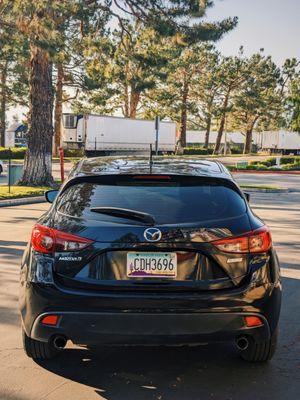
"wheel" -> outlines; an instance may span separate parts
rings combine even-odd
[[[252,362],[266,362],[271,360],[276,350],[277,345],[278,333],[278,329],[276,329],[270,339],[265,341],[260,342],[256,342],[251,338],[248,345],[247,349],[239,351],[241,358],[247,361]]]
[[[58,354],[59,350],[56,350],[53,345],[50,344],[50,343],[38,341],[31,338],[27,336],[23,328],[22,329],[22,333],[23,347],[26,354],[29,357],[36,360],[47,360],[52,358]]]
[[[3,170],[2,165],[0,165],[0,176],[2,174]]]

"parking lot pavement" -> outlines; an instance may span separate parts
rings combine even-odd
[[[300,301],[300,269],[299,265],[300,253],[300,193],[279,194],[251,193],[251,202],[256,213],[265,219],[270,226],[283,268],[283,304],[280,325],[281,332],[278,350],[273,360],[269,364],[261,365],[248,364],[240,360],[236,354],[232,344],[223,344],[186,348],[112,348],[96,352],[69,346],[60,357],[49,362],[37,364],[25,356],[21,347],[20,328],[17,308],[18,288],[18,271],[21,254],[30,233],[31,226],[41,213],[47,209],[48,204],[39,204],[6,208],[0,210],[0,370],[0,399],[31,400],[91,400],[95,399],[118,400],[195,400],[203,399],[230,400],[293,400],[299,398],[300,386],[300,321],[299,317]]]

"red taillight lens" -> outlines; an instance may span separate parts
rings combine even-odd
[[[44,317],[43,318],[41,321],[42,324],[47,325],[56,326],[58,322],[58,316],[56,315],[48,315]]]
[[[245,323],[247,327],[252,327],[259,326],[263,325],[263,321],[257,316],[245,316],[244,319],[245,319]]]
[[[271,248],[272,242],[271,235],[268,228],[265,226],[254,231],[249,232],[242,236],[233,238],[229,238],[218,240],[211,243],[222,251],[232,253],[260,253],[267,252]]]
[[[55,244],[55,240],[53,230],[44,226],[38,224],[36,225],[35,225],[32,231],[31,240],[31,244],[36,251],[44,253],[50,253],[54,251]]]
[[[44,253],[49,253],[67,251],[76,251],[81,250],[94,242],[92,240],[80,237],[70,234],[51,228],[46,227],[38,224],[34,226],[31,237],[31,244],[36,251]]]
[[[263,227],[253,232],[253,235],[249,236],[249,249],[251,253],[259,253],[268,251],[271,248],[272,244],[272,240],[270,232],[268,228],[267,227]]]

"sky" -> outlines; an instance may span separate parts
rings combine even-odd
[[[213,21],[217,21],[230,16],[237,16],[239,20],[238,25],[235,29],[222,38],[217,44],[218,49],[225,55],[233,55],[237,54],[239,47],[243,44],[246,55],[250,55],[262,48],[264,48],[266,55],[271,55],[274,61],[279,65],[283,63],[285,59],[293,57],[300,58],[300,0],[214,0],[215,5],[207,13],[207,19]]]
[[[295,57],[300,59],[300,0],[215,0],[215,6],[207,11],[207,20],[212,21],[217,21],[229,17],[237,16],[239,20],[238,25],[234,30],[224,36],[217,44],[217,47],[225,56],[237,54],[240,46],[244,45],[244,53],[246,57],[262,49],[263,47],[266,55],[271,55],[273,59],[278,65],[282,65],[285,59]],[[8,112],[8,119],[11,124],[12,116],[18,114],[19,118],[22,118],[22,108],[16,108]]]

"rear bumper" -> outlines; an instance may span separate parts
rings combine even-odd
[[[249,313],[154,313],[113,312],[90,313],[79,312],[55,312],[59,317],[59,321],[56,327],[43,325],[41,321],[45,316],[53,313],[42,313],[35,321],[32,327],[30,335],[34,339],[47,342],[57,335],[63,335],[74,343],[79,344],[138,344],[142,345],[161,344],[165,345],[201,343],[206,342],[231,340],[239,336],[246,335],[252,336],[257,341],[267,340],[270,336],[269,324],[264,316],[258,314],[264,323],[260,327],[251,328],[245,327],[244,316]]]
[[[251,335],[258,341],[268,339],[276,328],[279,319],[281,300],[281,284],[278,280],[274,285],[267,282],[256,286],[248,285],[231,290],[215,291],[200,293],[177,293],[167,292],[163,293],[102,291],[97,293],[74,290],[68,290],[55,286],[45,286],[31,283],[27,283],[21,287],[20,298],[20,307],[23,326],[28,336],[41,341],[48,341],[58,334],[64,335],[76,344],[182,344],[232,340],[241,335]],[[246,328],[244,320],[245,315],[259,315],[264,321],[263,326],[252,328]],[[49,314],[59,315],[59,321],[56,327],[41,325],[42,317]]]

